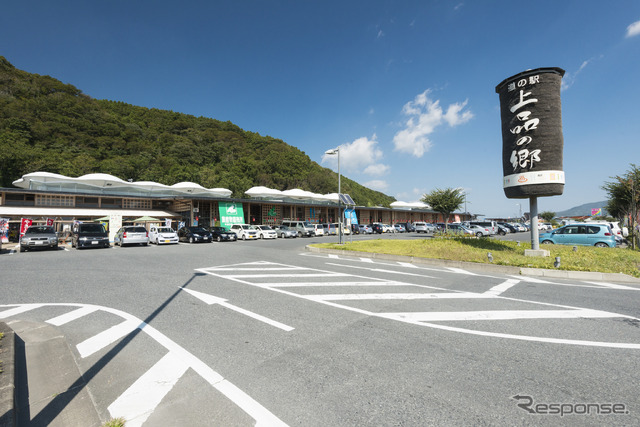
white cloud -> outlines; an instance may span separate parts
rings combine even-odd
[[[630,24],[627,28],[627,32],[626,37],[633,37],[639,35],[640,35],[640,20]]]
[[[383,175],[387,173],[390,169],[391,168],[387,165],[381,164],[371,164],[365,168],[363,172],[364,174],[373,175]]]
[[[388,189],[389,185],[386,181],[382,180],[374,180],[364,183],[364,186],[374,190],[381,191],[385,191]]]
[[[578,75],[592,62],[597,59],[603,59],[603,54],[598,57],[594,57],[584,61],[576,72],[572,73],[565,73],[561,82],[561,91],[569,89],[575,82]]]
[[[339,146],[340,152],[340,165],[341,171],[362,172],[369,173],[374,170],[387,172],[389,167],[380,163],[384,153],[376,146],[378,145],[377,136],[374,134],[371,139],[364,137],[359,138],[350,143],[343,144]],[[322,164],[329,164],[332,168],[337,169],[338,159],[336,155],[329,155],[325,154],[322,158]]]
[[[467,102],[452,104],[448,106],[446,113],[444,113],[439,100],[433,101],[428,96],[431,90],[428,90],[416,96],[414,100],[404,105],[402,112],[409,117],[405,124],[405,128],[394,135],[394,142],[395,150],[411,154],[416,157],[421,157],[431,148],[432,144],[428,136],[434,132],[437,127],[445,123],[452,127],[465,123],[473,117],[473,114],[468,110],[463,111],[467,104]]]

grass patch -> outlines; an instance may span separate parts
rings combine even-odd
[[[112,419],[104,423],[101,427],[124,427],[125,425],[125,419],[120,417],[121,418]]]
[[[524,253],[525,249],[531,249],[530,243],[521,242],[519,246],[516,242],[482,238],[453,237],[455,238],[432,238],[413,240],[384,240],[380,239],[354,242],[341,245],[332,243],[315,244],[311,246],[342,250],[410,256],[414,257],[484,263],[489,263],[487,253],[491,253],[493,257],[493,264],[509,266],[579,271],[614,273],[622,273],[640,278],[640,252],[621,248],[602,248],[579,246],[574,253],[572,246],[554,245],[541,245],[541,249],[550,250],[551,257],[525,257]],[[554,267],[555,257],[561,257],[560,268]]]

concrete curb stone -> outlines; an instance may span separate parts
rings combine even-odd
[[[621,273],[586,272],[582,271],[554,270],[497,265],[458,261],[435,259],[406,256],[375,253],[342,250],[314,247],[310,245],[306,245],[305,250],[312,252],[351,256],[402,262],[425,265],[477,270],[489,273],[496,273],[529,276],[582,280],[587,280],[636,284],[640,284],[640,279]]]
[[[0,368],[2,371],[0,374],[0,427],[12,427],[16,425],[15,408],[15,333],[10,327],[3,322],[0,322],[0,332],[4,335],[0,342]]]

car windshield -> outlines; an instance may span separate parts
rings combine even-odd
[[[241,225],[241,228],[246,230],[250,230],[251,228],[251,226],[247,225]]]
[[[206,233],[206,230],[204,228],[200,227],[192,227],[191,226],[190,231],[196,233]]]
[[[50,234],[55,233],[53,227],[47,226],[31,226],[33,227],[29,227],[26,231],[25,234]]]
[[[158,232],[169,233],[173,232],[174,230],[171,228],[166,227],[162,227],[157,229]]]
[[[81,224],[79,230],[83,232],[98,233],[102,233],[104,232],[104,228],[102,224]]]
[[[264,226],[259,226],[260,229],[265,230],[272,230],[272,228],[270,226],[266,225]]]
[[[284,230],[289,230],[289,228],[287,226],[283,225],[279,227],[281,228],[279,229]]]

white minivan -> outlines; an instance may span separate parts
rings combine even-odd
[[[170,227],[151,225],[149,229],[149,243],[160,245],[161,244],[177,244],[179,240],[177,233]]]

